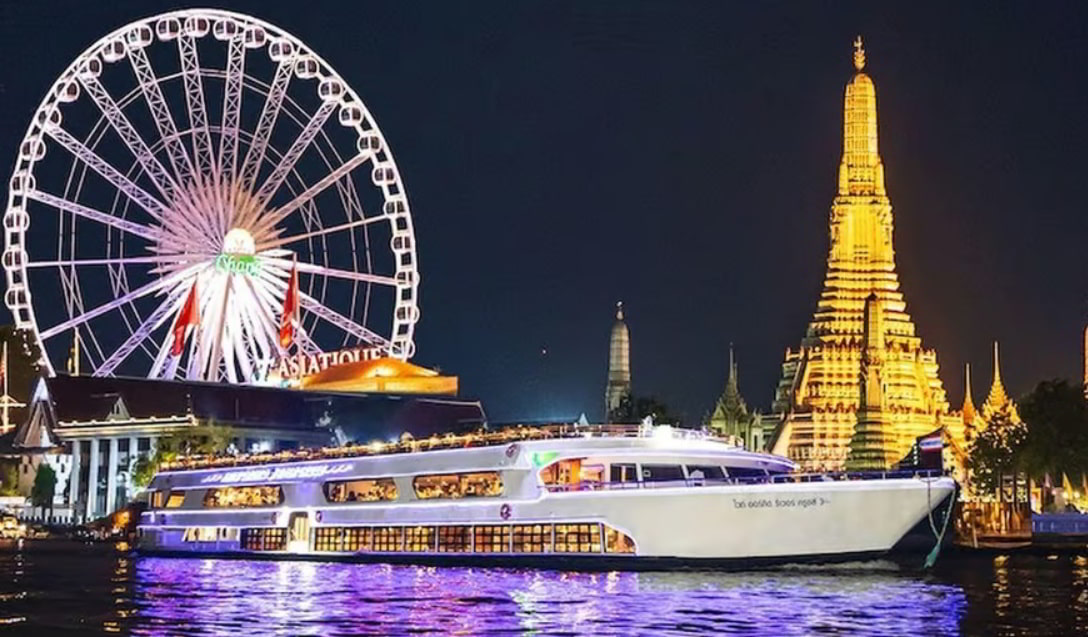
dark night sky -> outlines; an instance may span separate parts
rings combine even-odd
[[[938,350],[942,376],[954,406],[962,400],[962,364],[976,363],[975,401],[983,399],[989,378],[989,342],[1001,340],[1005,385],[1018,395],[1045,377],[1080,375],[1080,342],[1086,315],[1084,251],[1088,218],[1088,3],[606,2],[341,2],[264,0],[223,6],[252,14],[294,33],[327,59],[363,97],[390,142],[412,201],[423,277],[417,361],[460,375],[464,393],[482,398],[493,419],[600,416],[614,301],[622,298],[628,311],[636,394],[654,394],[694,421],[709,408],[724,383],[728,341],[736,342],[743,392],[750,404],[767,410],[785,347],[796,347],[815,306],[825,267],[828,216],[840,153],[842,89],[851,76],[851,40],[863,33],[878,94],[881,146],[896,222],[897,263],[909,307],[925,345]],[[29,117],[56,76],[91,42],[124,23],[180,4],[118,1],[61,4],[33,1],[0,7],[0,154],[10,166]]]

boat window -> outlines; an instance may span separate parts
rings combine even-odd
[[[325,552],[353,552],[370,549],[371,529],[367,527],[317,527],[315,531],[315,550]]]
[[[151,497],[151,508],[156,509],[164,507],[167,492],[165,491],[157,490],[152,492]]]
[[[554,525],[555,541],[555,552],[578,553],[601,552],[601,542],[600,525],[596,523],[586,523],[584,524],[558,524]]]
[[[610,483],[638,482],[637,473],[635,464],[631,463],[613,463],[610,468]]]
[[[532,524],[530,525],[514,525],[513,530],[513,551],[519,553],[552,553],[552,524]]]
[[[414,478],[413,485],[417,498],[422,499],[474,497],[491,497],[501,495],[503,486],[499,472],[475,472],[477,473],[447,474],[420,476]]]
[[[624,533],[606,524],[604,525],[605,537],[605,552],[610,553],[620,553],[631,554],[635,553],[635,545],[633,539]]]
[[[471,538],[470,527],[466,526],[445,526],[439,528],[438,537],[438,552],[471,552]]]
[[[202,505],[206,508],[226,508],[276,506],[283,503],[284,497],[282,487],[275,485],[224,487],[209,489],[205,494]]]
[[[373,551],[390,552],[401,551],[403,544],[402,540],[403,534],[403,527],[378,527],[374,529],[373,540]]]
[[[509,549],[511,534],[511,528],[507,525],[474,526],[474,536],[475,540],[474,544],[475,552],[480,553],[507,552]]]
[[[719,466],[711,465],[687,465],[686,467],[689,480],[721,480],[725,478],[724,470]]]
[[[182,491],[171,491],[166,501],[165,506],[167,508],[177,508],[181,507],[184,501],[185,493]]]
[[[579,471],[578,478],[578,483],[584,487],[593,488],[603,482],[605,468],[603,464],[587,464],[583,462]]]
[[[323,486],[327,501],[335,503],[389,501],[396,500],[398,495],[396,486],[392,478],[380,478],[376,479],[364,479],[345,481],[326,482]]]
[[[435,528],[428,526],[417,526],[405,528],[405,551],[414,552],[428,552],[434,550],[435,544]]]
[[[182,540],[184,542],[215,542],[218,538],[218,527],[189,527],[184,530]]]
[[[242,530],[241,535],[241,549],[255,551],[280,551],[286,548],[286,528],[247,528]]]
[[[763,477],[766,475],[766,471],[761,468],[737,467],[728,467],[728,473],[730,478],[744,478]]]
[[[577,484],[580,478],[582,463],[583,459],[578,458],[560,460],[549,465],[541,469],[539,473],[541,481],[545,485],[570,485]]]
[[[642,478],[644,482],[669,481],[682,481],[685,479],[681,465],[641,464]]]

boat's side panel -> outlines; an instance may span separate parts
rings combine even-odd
[[[390,504],[319,505],[300,509],[310,514],[310,526],[403,525],[408,526],[604,522],[634,538],[639,557],[697,560],[770,559],[886,552],[909,530],[952,492],[955,484],[948,478],[936,480],[902,479],[608,490],[544,494],[530,501],[486,498]],[[213,547],[180,544],[182,526],[285,526],[289,510],[256,511],[186,511],[156,512],[148,516],[143,549],[231,550],[231,541],[218,541]]]

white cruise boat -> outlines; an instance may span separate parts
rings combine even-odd
[[[188,460],[159,472],[150,485],[150,508],[140,517],[138,549],[145,553],[329,558],[430,563],[488,563],[562,567],[655,568],[682,565],[754,564],[783,561],[834,561],[876,556],[887,551],[955,491],[952,478],[915,473],[798,475],[792,462],[774,455],[745,451],[724,441],[666,427],[636,430],[601,427],[524,428],[396,443],[252,456]]]

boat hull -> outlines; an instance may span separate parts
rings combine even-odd
[[[189,526],[253,526],[239,518],[269,520],[265,512],[185,514],[179,512],[155,525],[141,526],[140,551],[147,554],[252,557],[275,559],[325,559],[429,564],[510,566],[591,569],[745,568],[785,563],[852,561],[882,556],[956,490],[951,478],[897,478],[891,479],[795,482],[593,490],[544,494],[533,500],[484,499],[469,501],[404,505],[326,506],[306,509],[313,521],[312,528],[333,527],[375,527],[385,525],[411,527],[602,523],[629,536],[635,544],[634,554],[584,553],[580,554],[493,552],[358,552],[314,551],[312,538],[303,548],[296,544],[292,550],[245,551],[238,541],[182,542],[182,531]],[[293,511],[282,511],[276,518],[280,527]]]

